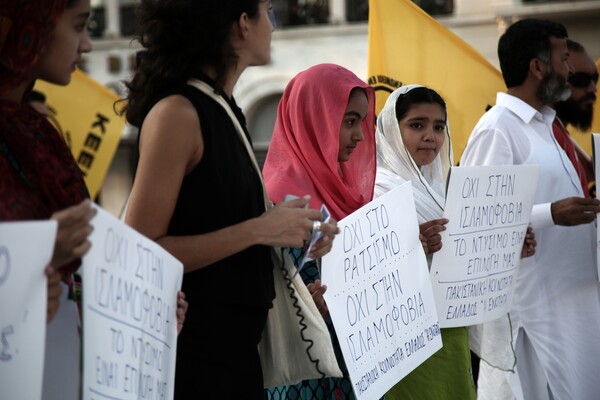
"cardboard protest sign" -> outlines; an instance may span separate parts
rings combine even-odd
[[[378,399],[403,377],[441,348],[441,339],[426,259],[419,238],[418,225],[411,184],[406,183],[369,203],[339,222],[340,233],[333,243],[333,248],[322,260],[322,281],[327,287],[325,298],[336,331],[357,399]]]
[[[593,156],[595,172],[595,176],[598,177],[600,176],[600,166],[598,160],[599,155],[600,157],[600,133],[593,133],[592,136],[592,142]],[[597,230],[597,245],[596,249],[597,253],[596,255],[597,259],[597,265],[599,280],[600,278],[600,228],[599,224],[596,224]]]
[[[0,397],[8,399],[40,399],[42,394],[47,298],[47,280],[44,271],[51,259],[54,247],[57,225],[55,221],[19,222],[0,223]]]
[[[530,220],[538,173],[538,166],[479,166],[475,167],[453,167],[450,174],[444,215],[449,221],[441,235],[443,248],[434,254],[431,269],[431,277],[441,327],[454,327],[478,324],[498,318],[509,311],[527,227]]]
[[[182,264],[153,241],[149,240],[102,209],[98,209],[98,213],[92,221],[94,230],[90,238],[93,247],[84,258],[82,267],[83,285],[83,337],[84,347],[83,368],[83,399],[107,398],[132,399],[172,399],[177,339],[176,296],[181,286],[183,270]]]

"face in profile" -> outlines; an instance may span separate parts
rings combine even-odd
[[[597,87],[599,74],[594,62],[586,52],[572,52],[569,57],[569,61],[571,64],[573,71],[569,79],[572,94],[571,98],[580,105],[581,110],[592,110],[596,97]]]
[[[354,89],[351,93],[349,99],[342,121],[339,133],[339,143],[338,162],[345,162],[349,160],[352,153],[360,142],[364,139],[364,135],[362,123],[368,113],[369,107],[368,97],[364,90],[360,89]]]
[[[446,116],[445,111],[442,106],[436,103],[417,103],[412,106],[403,118],[399,121],[399,125],[403,141],[407,150],[418,167],[430,164],[436,157],[440,151],[446,136]]]
[[[569,77],[569,81],[571,89],[571,97],[565,101],[557,103],[555,107],[560,119],[566,124],[572,124],[583,131],[587,131],[591,128],[593,117],[594,105],[597,93],[598,73],[596,66],[594,62],[587,52],[571,52],[569,56],[569,61],[572,67],[572,73]]]
[[[545,75],[539,87],[538,94],[539,99],[545,104],[550,104],[566,100],[571,94],[570,88],[567,79],[570,73],[569,54],[566,42],[566,39],[559,39],[551,36],[552,53],[547,66]]]
[[[251,47],[251,52],[253,55],[253,60],[249,63],[256,66],[269,64],[271,48],[270,47],[273,28],[272,17],[272,5],[270,0],[261,0],[259,3],[258,15],[250,22],[253,24],[253,41]]]
[[[65,85],[69,83],[71,78],[71,74],[81,60],[82,54],[91,51],[92,47],[87,28],[87,23],[90,13],[90,0],[77,0],[74,5],[65,9],[57,25],[51,33],[43,54],[37,67],[37,71],[36,77],[55,84]]]

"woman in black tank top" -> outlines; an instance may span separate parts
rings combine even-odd
[[[267,211],[261,175],[245,142],[250,140],[243,115],[232,97],[233,88],[244,69],[250,65],[261,65],[269,62],[272,25],[269,17],[270,1],[173,0],[169,1],[142,0],[140,8],[140,42],[144,48],[139,53],[135,74],[129,85],[129,99],[124,111],[131,125],[140,127],[138,167],[125,221],[143,234],[157,242],[184,264],[183,290],[189,303],[185,326],[178,339],[175,391],[175,399],[260,399],[262,395],[262,375],[257,347],[274,294],[271,246],[299,247],[309,238],[314,221],[322,219],[319,211],[304,208],[308,199],[299,199],[283,203]],[[330,250],[338,226],[333,222],[320,227],[327,234],[317,245],[314,255],[320,257]],[[205,93],[187,84],[192,77],[211,89]]]

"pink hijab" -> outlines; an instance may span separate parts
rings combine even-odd
[[[287,193],[299,196],[311,194],[310,207],[318,209],[325,204],[334,219],[339,220],[372,200],[376,171],[376,153],[374,128],[375,100],[373,89],[349,70],[335,64],[320,64],[303,71],[290,81],[279,104],[273,135],[263,170],[264,179],[270,199],[276,203],[281,202]],[[347,162],[338,163],[339,131],[352,89],[359,87],[365,91],[369,100],[369,111],[363,123],[364,140],[360,142]]]

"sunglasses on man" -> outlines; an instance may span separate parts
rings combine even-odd
[[[577,72],[570,75],[568,79],[570,85],[579,88],[586,88],[592,81],[596,84],[598,83],[599,75],[597,71],[595,74],[590,74],[583,72]]]

